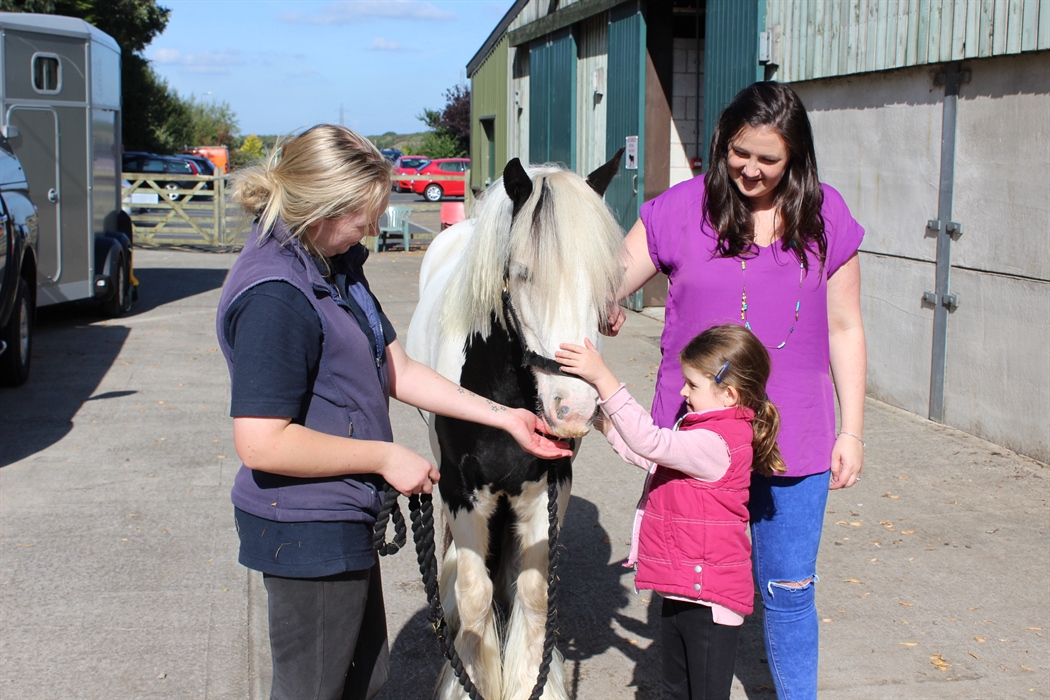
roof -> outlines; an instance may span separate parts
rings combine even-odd
[[[490,55],[510,25],[524,7],[528,4],[528,0],[516,0],[516,2],[511,6],[466,67],[468,77],[472,77]]]
[[[0,28],[9,28],[48,34],[53,34],[84,38],[88,38],[110,48],[119,54],[121,49],[113,38],[82,19],[55,15],[11,12],[0,12]]]

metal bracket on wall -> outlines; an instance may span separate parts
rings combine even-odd
[[[945,226],[945,232],[953,241],[957,241],[963,234],[963,229],[962,224],[949,221]],[[934,232],[934,235],[942,230],[942,222],[937,219],[930,219],[927,224],[927,230]]]
[[[951,312],[955,311],[960,305],[958,295],[952,294],[940,296],[940,304],[946,308]],[[923,293],[923,302],[934,306],[938,306],[938,295],[934,292],[927,291]]]

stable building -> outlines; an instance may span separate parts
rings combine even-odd
[[[1050,0],[520,0],[511,7],[467,66],[472,85],[471,187],[481,189],[499,177],[507,159],[560,163],[582,174],[594,169],[623,146],[629,153],[605,197],[626,230],[635,223],[641,203],[703,171],[715,120],[735,93],[755,80],[772,79],[791,84],[805,102],[813,125],[822,180],[838,189],[867,233],[860,252],[863,273],[862,304],[868,338],[868,393],[877,399],[951,425],[1043,461],[1050,461],[1050,124]],[[662,305],[667,282],[656,280],[635,299],[635,307]]]

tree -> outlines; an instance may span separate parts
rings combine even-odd
[[[232,168],[238,168],[249,166],[259,162],[266,157],[267,152],[262,139],[254,134],[250,134],[244,138],[239,148],[235,150],[232,156]]]
[[[198,101],[193,95],[186,102],[192,127],[188,145],[199,146],[211,145],[232,146],[238,127],[237,118],[229,104],[225,101],[217,102]]]
[[[440,111],[424,108],[423,113],[416,117],[431,130],[424,135],[421,147],[421,154],[433,158],[465,157],[469,154],[470,142],[470,89],[464,86],[456,86],[444,92],[446,100],[445,107]]]

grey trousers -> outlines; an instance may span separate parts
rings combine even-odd
[[[378,562],[370,569],[314,579],[295,579],[264,575],[264,584],[268,593],[269,628],[273,668],[271,700],[369,700],[377,695],[387,679],[389,668],[389,650],[380,570]]]

